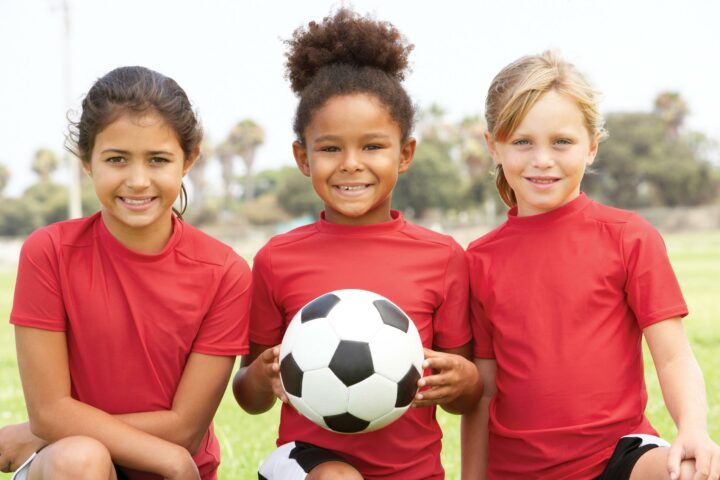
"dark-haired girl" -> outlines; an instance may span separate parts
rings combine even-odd
[[[278,397],[286,401],[278,379],[278,345],[290,320],[305,303],[329,291],[348,288],[371,290],[392,300],[413,318],[426,348],[425,367],[434,373],[418,381],[425,388],[417,396],[413,406],[403,417],[383,429],[358,435],[342,435],[325,430],[302,416],[285,402],[282,408],[277,448],[259,468],[260,479],[444,479],[440,457],[442,433],[435,417],[435,404],[455,413],[464,412],[480,398],[479,374],[469,358],[471,333],[468,318],[468,272],[462,249],[453,239],[407,222],[399,211],[391,210],[391,195],[398,179],[412,164],[416,141],[410,136],[415,109],[401,84],[411,47],[392,24],[373,20],[342,8],[330,17],[297,30],[288,42],[288,76],[299,99],[294,126],[296,140],[292,146],[299,170],[310,179],[315,191],[325,205],[318,222],[272,238],[255,257],[253,271],[254,290],[250,332],[250,355],[244,357],[233,384],[238,403],[251,414],[267,411]]]
[[[216,479],[220,447],[210,424],[230,375],[235,356],[247,353],[250,273],[247,264],[228,247],[184,223],[172,207],[182,190],[182,179],[198,157],[202,132],[186,94],[173,80],[143,67],[126,67],[113,70],[94,84],[83,101],[81,119],[71,129],[70,144],[94,185],[102,210],[91,217],[57,223],[33,232],[21,250],[11,322],[15,325],[18,361],[29,417],[29,425],[14,425],[16,441],[39,451],[15,474],[18,479]],[[4,469],[15,470],[26,454],[4,459]]]

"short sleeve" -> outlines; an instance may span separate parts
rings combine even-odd
[[[248,336],[250,303],[252,294],[250,269],[245,261],[232,251],[228,255],[223,272],[212,302],[195,339],[192,352],[214,355],[243,355],[249,352]]]
[[[466,260],[462,248],[454,241],[446,269],[443,290],[444,294],[443,301],[433,316],[433,346],[449,349],[462,346],[470,342],[472,337],[469,321],[468,310],[468,273]]]
[[[274,281],[269,249],[267,245],[259,251],[253,262],[253,276],[254,288],[250,319],[250,341],[258,345],[273,346],[279,344],[282,340],[285,328],[283,314],[281,308],[277,305],[273,292]]]
[[[473,337],[473,353],[476,358],[495,358],[493,343],[493,329],[490,321],[486,314],[481,300],[482,296],[481,294],[483,269],[477,263],[479,262],[474,255],[468,252],[467,256],[470,275],[470,318]]]
[[[627,272],[627,277],[625,289],[628,302],[636,317],[641,330],[661,320],[688,315],[688,310],[667,253],[666,247],[660,233],[648,222],[635,214],[627,223],[623,232],[622,242],[623,254]]]
[[[65,331],[67,327],[67,318],[60,281],[58,253],[50,231],[46,228],[37,231],[30,235],[21,248],[14,294],[13,306],[10,317],[10,322],[15,325],[32,327],[55,331]]]

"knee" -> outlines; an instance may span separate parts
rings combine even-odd
[[[113,466],[110,454],[104,445],[98,441],[89,437],[76,436],[63,439],[53,444],[52,449],[46,463],[46,469],[52,474],[50,478],[84,480],[109,478],[110,472]]]
[[[312,469],[310,473],[307,477],[307,480],[363,480],[363,478],[355,468],[346,463],[337,461],[323,463]]]

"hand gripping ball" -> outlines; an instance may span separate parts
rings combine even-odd
[[[290,402],[301,414],[322,427],[338,433],[358,433],[376,430],[389,424],[401,416],[409,407],[417,391],[417,382],[421,378],[424,353],[419,334],[412,320],[396,305],[382,296],[369,291],[348,289],[330,292],[311,301],[298,311],[288,326],[280,348],[280,375],[282,384]]]

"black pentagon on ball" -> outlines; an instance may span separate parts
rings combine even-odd
[[[374,374],[374,367],[371,352],[369,346],[366,342],[362,342],[341,340],[338,345],[329,364],[329,368],[335,375],[340,380],[348,387],[360,382]]]
[[[329,427],[336,432],[347,433],[357,433],[363,431],[369,426],[370,422],[363,420],[348,413],[345,413],[337,415],[323,417],[324,420]]]
[[[402,379],[397,383],[397,397],[395,407],[404,407],[410,404],[414,398],[418,388],[417,382],[421,377],[419,373],[415,367],[411,365],[408,371]]]
[[[301,323],[302,323],[319,318],[325,318],[335,305],[340,302],[340,298],[331,293],[330,294],[326,294],[314,300],[303,308],[301,315]]]
[[[374,300],[373,304],[378,311],[384,324],[394,327],[402,331],[407,333],[409,325],[409,319],[399,308],[387,300],[384,299]]]
[[[297,397],[301,397],[302,389],[303,372],[293,357],[291,353],[286,356],[283,359],[280,363],[280,373],[283,385],[287,393],[291,394]]]

